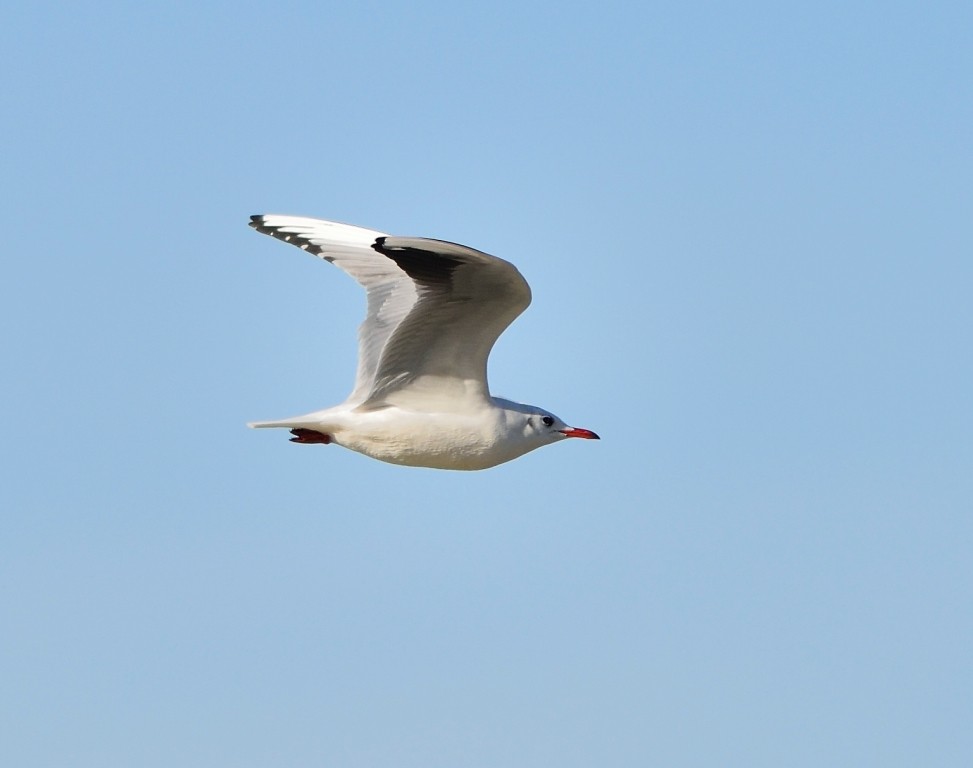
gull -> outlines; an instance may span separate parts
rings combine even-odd
[[[334,264],[355,279],[367,292],[367,315],[360,328],[357,374],[352,394],[338,406],[283,420],[254,422],[250,428],[290,428],[293,442],[304,444],[336,444],[387,463],[452,470],[482,470],[510,461],[540,447],[570,438],[600,439],[593,431],[569,426],[548,410],[491,396],[487,381],[487,358],[498,337],[529,304],[532,292],[519,271],[507,261],[456,243],[426,238],[390,236],[381,232],[320,219],[282,215],[254,215],[250,227],[291,244]]]

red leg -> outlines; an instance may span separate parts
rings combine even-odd
[[[302,428],[296,428],[291,430],[291,434],[295,436],[289,439],[292,442],[304,444],[330,444],[332,440],[331,436],[327,434],[313,430]]]

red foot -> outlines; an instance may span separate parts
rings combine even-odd
[[[295,436],[289,439],[292,442],[304,444],[329,444],[333,441],[330,435],[313,430],[302,428],[295,428],[290,431]]]

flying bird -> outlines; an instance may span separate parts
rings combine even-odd
[[[599,439],[591,430],[572,427],[547,410],[490,396],[487,380],[487,358],[497,338],[531,302],[530,287],[516,268],[506,261],[459,244],[427,238],[390,236],[373,230],[318,219],[280,215],[254,215],[249,225],[259,232],[283,240],[336,265],[356,280],[367,292],[367,315],[359,330],[358,370],[353,391],[341,405],[292,418],[251,423],[251,428],[290,428],[292,442],[307,444],[336,444],[379,460],[402,465],[458,470],[479,470],[505,463],[537,448],[569,438]]]

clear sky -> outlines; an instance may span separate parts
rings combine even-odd
[[[0,12],[3,389],[0,512],[0,764],[22,768],[490,767],[693,766],[968,766],[973,764],[973,216],[973,7],[968,2],[666,3],[175,3],[16,3]],[[334,447],[291,445],[280,431],[249,432],[243,424],[338,404],[351,389],[363,295],[340,271],[248,229],[250,213],[324,216],[393,233],[456,240],[515,262],[534,287],[534,304],[501,339],[490,364],[493,393],[543,406],[604,439],[561,443],[487,472],[466,474],[392,467]]]

